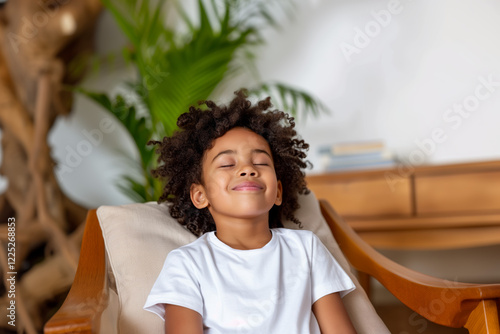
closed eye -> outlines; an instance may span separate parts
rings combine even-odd
[[[221,165],[220,168],[223,168],[231,167],[235,166],[232,164],[227,164],[229,165]]]

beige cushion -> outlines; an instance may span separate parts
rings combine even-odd
[[[169,216],[167,205],[151,202],[143,204],[132,204],[121,206],[104,206],[99,208],[97,212],[106,248],[112,287],[116,289],[119,307],[118,312],[118,332],[123,334],[130,333],[164,333],[164,323],[159,317],[152,313],[143,310],[143,306],[169,251],[195,240],[197,238]],[[297,218],[303,223],[304,228],[313,231],[327,247],[350,276],[358,288],[344,297],[344,303],[356,328],[359,333],[390,333],[376,313],[368,298],[352,273],[346,260],[341,252],[320,212],[319,204],[313,193],[299,197],[301,207],[296,214]],[[294,223],[286,222],[284,227],[293,228],[298,228]]]

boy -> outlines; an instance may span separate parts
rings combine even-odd
[[[315,235],[310,232],[284,229],[281,221],[284,217],[300,225],[293,213],[298,207],[298,194],[307,192],[303,170],[307,165],[304,160],[308,146],[304,141],[296,138],[293,119],[281,111],[266,111],[271,105],[269,97],[253,107],[243,91],[239,91],[229,106],[217,106],[213,101],[205,101],[208,111],[192,107],[178,119],[179,131],[169,138],[153,142],[159,146],[161,166],[153,173],[168,180],[161,201],[165,200],[171,203],[170,214],[192,232],[201,236],[194,242],[173,251],[168,255],[163,268],[145,304],[145,308],[165,319],[166,333],[356,333],[342,304],[341,297],[354,289],[354,285]]]

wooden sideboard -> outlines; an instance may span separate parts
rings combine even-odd
[[[500,244],[500,161],[414,167],[401,165],[391,169],[368,170],[339,172],[307,176],[308,187],[320,198],[328,200],[339,214],[356,230],[361,237],[374,247],[400,249],[435,249],[458,248]]]

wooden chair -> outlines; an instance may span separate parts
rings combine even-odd
[[[332,208],[326,201],[320,201],[321,212],[337,241],[343,253],[354,268],[375,278],[400,300],[410,308],[430,321],[449,327],[465,327],[473,334],[500,334],[499,316],[500,302],[500,284],[484,285],[452,282],[418,273],[395,263],[381,255],[359,237]],[[101,230],[95,210],[91,210],[88,214],[79,263],[74,283],[62,307],[45,325],[44,333],[98,333],[105,310],[109,307],[109,293],[107,293],[105,248]]]
[[[404,267],[390,260],[379,253],[360,238],[353,230],[334,210],[326,201],[321,201],[321,210],[337,241],[342,251],[354,268],[377,279],[384,286],[396,297],[411,309],[430,321],[448,327],[459,328],[464,327],[468,329],[471,334],[500,334],[499,316],[500,302],[500,284],[475,284],[452,282],[419,273]],[[432,312],[437,308],[439,312]]]

